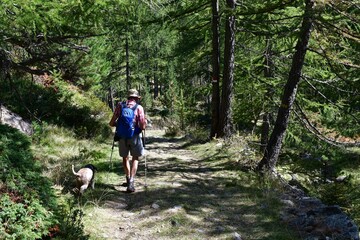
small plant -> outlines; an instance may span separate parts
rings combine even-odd
[[[165,131],[165,135],[168,137],[173,137],[180,136],[182,132],[180,128],[177,124],[173,124],[173,125],[167,127]]]
[[[209,139],[209,133],[207,129],[202,128],[198,127],[199,128],[193,127],[192,128],[191,127],[187,133],[188,138],[189,137],[191,142],[198,143],[204,143],[208,141]]]
[[[64,211],[67,213],[63,217],[59,227],[60,229],[58,237],[65,240],[74,240],[72,239],[84,240],[89,239],[89,236],[84,233],[84,229],[83,220],[84,214],[82,209],[76,208],[72,206],[70,211]]]

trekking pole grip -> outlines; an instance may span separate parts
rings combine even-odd
[[[145,149],[145,128],[142,133],[142,140],[143,146]]]

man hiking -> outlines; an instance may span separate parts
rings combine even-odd
[[[119,153],[123,160],[123,166],[126,176],[126,180],[127,192],[135,192],[134,181],[138,166],[139,157],[143,156],[144,152],[144,148],[141,139],[140,134],[146,127],[146,123],[144,111],[143,107],[138,103],[140,97],[136,89],[129,89],[128,94],[127,101],[119,103],[117,105],[113,115],[109,123],[110,127],[116,127],[116,131],[114,139],[115,141],[119,140]],[[130,163],[129,156],[129,152],[132,157],[132,163]]]

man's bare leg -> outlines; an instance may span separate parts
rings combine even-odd
[[[127,157],[123,157],[123,167],[126,177],[126,186],[130,185],[129,184],[130,178],[130,165],[129,158]]]
[[[138,157],[132,157],[132,162],[130,172],[131,173],[130,176],[129,185],[127,189],[128,192],[134,192],[135,190],[134,186],[134,182],[136,174],[138,167]]]
[[[131,172],[130,176],[133,178],[135,177],[137,172],[138,166],[138,161],[139,157],[132,157],[132,161]]]

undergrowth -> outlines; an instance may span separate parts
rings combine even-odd
[[[335,147],[320,141],[313,138],[307,137],[307,142],[303,142],[295,145],[289,141],[283,149],[278,166],[279,171],[289,180],[295,178],[303,187],[309,195],[319,198],[326,204],[331,205],[337,205],[354,220],[358,226],[360,223],[360,202],[358,198],[360,191],[358,187],[360,183],[360,176],[359,172],[360,168],[360,156],[357,148],[347,148]]]
[[[95,162],[105,157],[104,149],[110,142],[111,129],[107,126],[111,113],[100,100],[89,94],[85,93],[61,80],[54,77],[49,85],[43,85],[42,80],[30,81],[20,78],[12,79],[12,83],[5,81],[0,82],[1,103],[27,120],[31,120],[34,128],[34,133],[31,138],[8,126],[0,125],[0,166],[2,170],[0,174],[0,239],[51,239],[55,237],[62,239],[87,239],[82,221],[83,215],[82,211],[72,199],[73,176],[71,174],[71,163],[78,168],[90,160]]]
[[[107,122],[110,117],[110,112],[105,104],[92,94],[83,92],[55,75],[46,80],[52,83],[49,85],[44,83],[42,77],[37,77],[40,79],[34,82],[27,79],[17,78],[12,79],[12,82],[8,81],[0,81],[0,89],[1,103],[14,112],[26,119],[34,123],[35,128],[40,128],[44,123],[55,125],[69,129],[75,133],[78,138],[93,138],[103,140],[109,136],[110,132]]]
[[[66,237],[68,233],[73,232],[79,233],[83,230],[81,226],[73,223],[67,223],[63,221],[73,214],[60,204],[58,196],[52,187],[53,184],[48,177],[43,176],[42,165],[41,161],[34,156],[30,148],[31,142],[29,138],[21,133],[17,130],[4,125],[0,125],[0,132],[2,133],[0,139],[0,162],[2,171],[0,173],[0,239],[45,239],[60,236]],[[82,234],[79,234],[77,239],[81,239]],[[73,239],[71,238],[61,238],[64,239]]]

